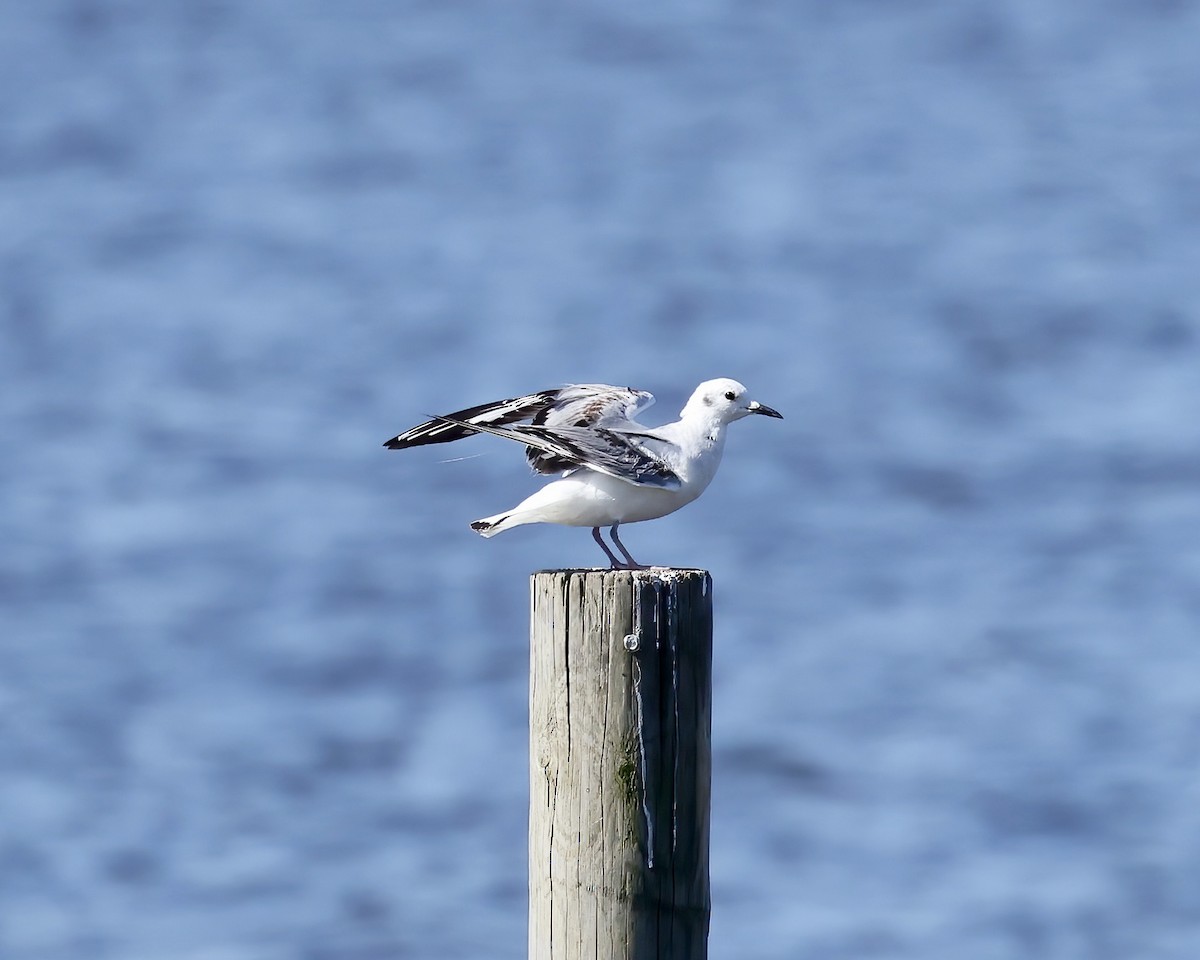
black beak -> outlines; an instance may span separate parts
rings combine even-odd
[[[756,401],[752,401],[747,408],[753,413],[764,415],[770,417],[782,419],[782,414],[770,407],[762,404]]]

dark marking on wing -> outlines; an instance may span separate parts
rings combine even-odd
[[[404,449],[417,446],[454,441],[472,435],[478,431],[466,429],[458,424],[506,425],[535,417],[545,418],[560,390],[548,390],[533,394],[479,405],[428,420],[386,441],[383,445],[390,449]]]
[[[530,450],[536,450],[540,463],[565,465],[540,472],[557,472],[561,469],[587,468],[633,484],[677,489],[682,481],[670,466],[636,441],[636,436],[609,428],[547,427],[539,425],[504,427],[481,424],[469,424],[445,417],[465,430],[492,434],[526,444]]]
[[[590,432],[600,427],[617,426],[635,426],[631,418],[639,411],[653,403],[653,395],[646,391],[603,384],[577,384],[476,406],[442,416],[436,416],[392,438],[383,445],[391,450],[458,440],[484,430],[488,426],[506,426],[529,420],[532,426],[556,429],[573,428]],[[526,448],[526,458],[533,470],[541,474],[559,474],[582,466],[576,457],[529,442]],[[630,433],[631,437],[648,435]]]

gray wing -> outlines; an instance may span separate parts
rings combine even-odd
[[[653,395],[647,391],[604,384],[575,384],[559,388],[479,405],[428,420],[386,441],[383,445],[392,450],[430,444],[450,442],[480,432],[486,427],[500,427],[530,420],[533,426],[551,428],[599,428],[642,430],[632,419],[654,402]],[[576,468],[581,464],[576,460],[527,441],[526,457],[535,471],[545,474],[553,474]]]
[[[556,426],[604,426],[632,422],[636,415],[654,403],[654,397],[650,392],[629,387],[620,387],[603,384],[572,384],[555,391],[553,403],[546,406],[541,413],[533,418],[534,425]]]
[[[553,404],[549,405],[532,418],[532,425],[559,431],[572,428],[589,429],[642,430],[641,426],[633,420],[636,415],[653,404],[654,398],[650,392],[627,387],[619,387],[602,384],[577,384],[565,387],[558,391]],[[527,445],[526,456],[531,467],[537,472],[544,474],[556,474],[576,468],[581,465],[576,457],[562,455],[554,451],[532,444]]]
[[[538,425],[506,427],[461,422],[449,417],[436,418],[455,424],[461,428],[490,434],[523,443],[531,451],[536,451],[548,462],[566,465],[567,472],[584,467],[636,485],[678,490],[682,480],[663,456],[653,448],[667,443],[645,431],[631,432],[612,426],[593,427],[575,426],[550,427]]]

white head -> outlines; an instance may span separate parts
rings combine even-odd
[[[758,414],[781,419],[781,414],[769,407],[749,398],[745,386],[738,381],[726,378],[719,378],[701,383],[693,393],[681,413],[681,417],[706,417],[722,423],[729,423],[752,414]]]

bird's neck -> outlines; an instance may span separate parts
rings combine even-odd
[[[691,415],[681,418],[674,426],[678,442],[701,455],[680,466],[686,483],[697,488],[697,493],[705,487],[712,478],[720,461],[725,441],[727,424],[716,417]]]
[[[690,400],[681,411],[678,423],[694,436],[711,437],[715,442],[721,438],[727,425],[716,412],[712,406]]]

